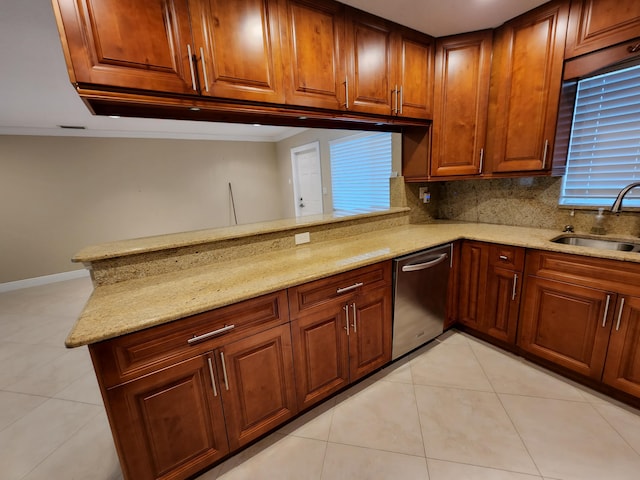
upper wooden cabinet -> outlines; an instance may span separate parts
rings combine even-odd
[[[320,2],[309,0],[282,0],[281,17],[281,27],[284,58],[285,89],[287,103],[304,106],[340,110],[345,109],[346,99],[346,76],[344,56],[344,8],[341,4],[330,2]]]
[[[547,171],[551,165],[561,84],[568,9],[568,1],[553,1],[505,24],[496,31],[491,79],[486,158],[488,172],[498,173],[515,172]]]
[[[143,2],[133,2],[125,0],[58,0],[53,2],[71,80],[75,83],[178,93],[196,93],[197,87],[188,51],[193,48],[188,0],[150,0]]]
[[[231,2],[216,0],[154,0],[143,2],[130,2],[122,0],[58,0],[56,5],[59,21],[64,28],[63,43],[73,81],[80,84],[153,91],[160,93],[194,94],[255,101],[284,102],[281,68],[277,0],[238,0]]]
[[[397,115],[405,117],[420,118],[431,118],[433,111],[434,54],[434,42],[433,38],[405,28],[399,28],[396,33],[396,58],[397,106]]]
[[[280,103],[284,103],[284,92],[282,80],[281,57],[278,6],[277,0],[190,0],[196,67],[201,94],[209,96]]]
[[[486,131],[486,124],[493,32],[484,31],[438,39],[436,42],[434,114],[430,176],[437,177],[464,175],[476,175],[482,173]]]
[[[347,42],[348,96],[346,104],[346,108],[350,110],[376,114],[389,115],[397,109],[397,98],[392,54],[393,46],[393,25],[383,19],[349,9],[347,20]]]
[[[347,109],[360,112],[416,118],[431,118],[433,98],[433,74],[434,40],[430,37],[356,10],[348,10],[347,21],[347,75],[348,90]]]
[[[309,113],[322,120],[341,118],[321,111],[354,112],[349,118],[376,124],[376,116],[401,116],[418,119],[431,119],[433,78],[433,38],[331,0],[151,0],[143,2],[127,2],[123,0],[52,0],[71,79],[97,113],[109,112],[103,103],[128,112],[166,115],[184,110],[186,94],[191,96],[192,106],[236,116],[245,121],[255,114],[290,119]],[[160,110],[144,111],[147,105],[157,106]],[[207,96],[220,101],[205,103]]]
[[[565,57],[570,58],[614,45],[640,36],[640,3],[636,0],[572,0],[570,13],[565,52]]]

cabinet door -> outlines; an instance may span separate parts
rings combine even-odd
[[[280,0],[284,3],[281,10],[282,40],[286,55],[284,61],[286,102],[289,104],[337,110],[343,110],[345,105],[346,79],[344,52],[344,8],[340,3],[318,2],[310,0]]]
[[[398,115],[406,117],[431,119],[433,110],[434,52],[434,41],[431,37],[406,29],[400,28],[397,35],[398,43],[394,48],[396,58],[396,76],[399,88],[397,101]]]
[[[290,324],[285,324],[228,345],[215,352],[222,374],[220,382],[230,448],[235,450],[274,428],[297,413],[291,346]]]
[[[391,361],[392,336],[391,331],[392,326],[391,311],[391,287],[387,286],[376,289],[362,295],[358,295],[351,304],[347,305],[348,317],[350,323],[349,340],[349,350],[350,380],[353,381],[383,366]]]
[[[215,385],[215,378],[209,356],[201,355],[126,384],[107,390],[105,405],[108,411],[125,478],[145,480],[160,478],[169,474],[174,478],[185,478],[208,466],[228,453],[228,448],[222,404],[219,396],[220,391]]]
[[[484,244],[475,242],[463,242],[461,247],[460,260],[458,318],[461,323],[477,330],[480,330],[483,316],[486,287],[488,263],[488,250]]]
[[[618,389],[640,398],[640,297],[621,297],[616,308],[616,321],[612,330],[603,378],[604,382]]]
[[[490,336],[515,345],[520,295],[520,284],[521,274],[512,270],[492,266],[489,272],[487,284],[485,308],[483,314],[483,328]]]
[[[571,5],[565,52],[565,57],[570,58],[614,45],[640,36],[640,3],[636,0],[572,0]]]
[[[492,41],[492,31],[487,31],[439,39],[436,43],[436,64],[434,110],[432,154],[430,172],[430,176],[444,176],[473,175],[481,173],[484,154],[486,131],[486,121],[489,87]]]
[[[348,340],[346,330],[346,319],[343,307],[348,304],[335,303],[331,306],[301,317],[293,321],[291,325],[294,350],[294,360],[297,396],[300,410],[307,408],[330,395],[348,384],[349,376]]]
[[[193,21],[195,45],[195,54],[198,60],[198,71],[202,95],[231,98],[243,100],[284,103],[284,92],[282,83],[278,7],[277,0],[191,0],[190,4]]]
[[[347,46],[348,54],[347,63],[349,83],[348,87],[347,110],[386,115],[390,115],[398,109],[398,91],[395,78],[392,69],[392,29],[391,25],[378,17],[367,15],[362,12],[350,11],[347,22]]]
[[[612,321],[615,295],[599,290],[532,276],[528,276],[526,281],[523,307],[519,325],[518,344],[524,350],[589,377],[600,379],[602,374]]]
[[[568,8],[567,3],[555,1],[545,5],[506,24],[498,30],[494,46],[494,63],[492,69],[489,114],[488,118],[487,167],[493,172],[500,173],[505,172],[547,170],[551,166],[562,74],[564,46]]]
[[[54,7],[60,31],[65,33],[61,41],[73,83],[96,84],[122,88],[177,93],[196,93],[196,86],[192,79],[192,73],[187,45],[192,45],[188,0],[151,0],[140,2],[125,0],[55,0]]]

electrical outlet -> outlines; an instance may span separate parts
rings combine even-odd
[[[429,203],[430,201],[431,195],[428,190],[428,187],[419,187],[419,199],[423,201],[423,203]]]
[[[310,241],[310,234],[309,232],[305,232],[303,233],[295,234],[294,238],[295,240],[295,244],[298,245],[311,242]]]

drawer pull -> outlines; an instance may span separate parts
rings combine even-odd
[[[625,300],[624,296],[621,300],[620,309],[618,315],[616,327],[616,331],[618,331],[620,327],[621,319],[623,313]]]
[[[338,288],[336,291],[337,294],[339,294],[354,290],[364,285],[362,282],[359,282],[347,287],[342,288]]]
[[[508,256],[504,255],[500,255],[499,258],[500,260],[505,261],[509,261]]]
[[[610,295],[608,294],[607,296],[603,318],[602,327],[605,327],[610,303]]]
[[[235,328],[234,324],[230,325],[227,325],[219,329],[202,335],[196,336],[187,340],[187,342],[189,345],[200,342],[213,337],[227,332]]]
[[[214,396],[218,397],[216,386],[215,376],[214,375],[212,361],[211,357],[207,357],[208,362],[209,372],[210,374]]]

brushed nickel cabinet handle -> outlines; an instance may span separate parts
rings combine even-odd
[[[223,376],[226,390],[229,391],[229,386],[227,373],[225,361],[223,352],[220,352],[221,361],[223,369]]]
[[[347,326],[343,327],[346,331],[348,337],[350,335],[349,328],[350,330],[349,311],[349,304],[347,304],[343,306],[343,310],[345,311],[346,319],[346,325]]]
[[[500,255],[499,258],[499,259],[504,261],[508,261],[508,256],[504,255]]]
[[[213,392],[216,397],[219,395],[217,393],[216,382],[213,369],[212,360],[210,356],[206,359],[208,360],[208,364],[210,376],[211,379]]]
[[[200,47],[200,51],[202,63],[203,72],[205,88],[206,92],[209,92],[209,85],[207,71],[204,53],[203,47]]]
[[[399,114],[402,115],[403,113],[403,86],[400,86],[400,91],[399,106]]]
[[[344,293],[349,291],[354,290],[364,285],[361,281],[350,286],[342,288],[338,288],[336,291],[337,295],[338,294]]]
[[[603,318],[602,327],[605,327],[610,303],[610,295],[608,294],[607,296]]]
[[[635,53],[639,51],[640,51],[640,43],[636,43],[638,44],[628,46],[627,49],[629,53]]]
[[[620,327],[621,319],[623,313],[625,300],[624,296],[621,300],[620,309],[618,315],[616,327],[616,331],[618,331]]]
[[[192,83],[192,90],[197,91],[196,81],[195,76],[195,72],[193,66],[193,57],[191,48],[190,44],[187,45],[190,70],[190,71]]]
[[[546,169],[546,167],[548,152],[549,143],[548,139],[545,139],[543,155],[542,170]]]
[[[398,113],[398,88],[396,84],[395,87],[393,91],[393,105],[392,114],[397,115]]]
[[[516,274],[514,274],[513,280],[512,297],[512,301],[514,301],[516,297],[517,283],[518,279],[518,275]]]
[[[483,170],[484,156],[484,148],[481,148],[480,152],[480,156],[479,173],[481,174]]]
[[[349,86],[348,77],[349,76],[345,77],[345,107],[348,111],[349,107]]]
[[[235,328],[234,324],[230,325],[226,325],[223,327],[214,331],[194,337],[187,340],[187,343],[191,345],[192,344],[200,342],[213,337],[227,332]]]
[[[355,302],[350,306],[352,306],[353,314],[353,323],[352,325],[354,334],[355,333],[357,333],[357,315],[356,306]]]

